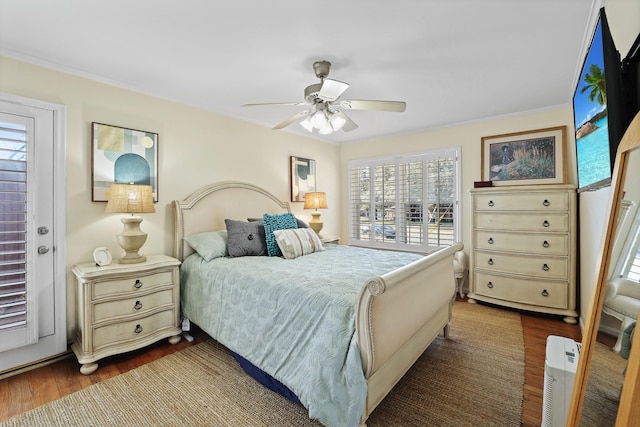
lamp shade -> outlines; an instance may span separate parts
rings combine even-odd
[[[304,203],[304,209],[325,209],[329,206],[327,206],[326,196],[325,192],[309,192],[305,194]]]
[[[114,183],[111,187],[108,196],[108,201],[105,212],[110,213],[151,213],[155,212],[152,189],[151,185],[143,185]]]

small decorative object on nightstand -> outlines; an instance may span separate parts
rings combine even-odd
[[[335,236],[328,236],[330,237],[325,237],[320,239],[323,244],[339,244],[340,238],[341,237]]]
[[[323,192],[306,192],[304,200],[304,209],[316,209],[312,214],[312,219],[309,223],[310,228],[314,230],[319,237],[321,237],[320,232],[323,227],[323,223],[320,219],[320,212],[316,211],[319,209],[326,209],[327,207],[326,194]]]
[[[71,347],[81,364],[80,373],[87,375],[93,373],[98,367],[97,360],[115,354],[123,353],[143,347],[161,339],[169,337],[169,342],[176,345],[181,339],[179,300],[180,296],[179,269],[180,261],[164,255],[149,255],[144,263],[128,264],[120,264],[116,263],[104,266],[98,266],[93,262],[77,264],[71,269],[77,280],[77,330],[75,340]]]

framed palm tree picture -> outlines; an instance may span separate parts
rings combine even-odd
[[[507,134],[483,137],[481,155],[482,181],[492,181],[493,186],[514,185],[545,184],[563,184],[567,182],[566,154],[566,126],[548,128]]]

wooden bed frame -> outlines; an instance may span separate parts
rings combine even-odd
[[[364,426],[370,414],[442,330],[448,337],[449,323],[456,289],[453,268],[454,253],[463,249],[461,242],[436,251],[417,262],[378,277],[372,278],[363,284],[357,309],[356,334],[367,384],[367,396],[360,424]],[[289,203],[281,201],[272,194],[263,189],[248,183],[228,181],[217,183],[200,188],[182,201],[176,200],[172,202],[175,222],[174,256],[182,261],[194,251],[182,238],[195,233],[225,229],[224,218],[243,220],[250,217],[260,217],[264,213],[275,213],[290,212]]]

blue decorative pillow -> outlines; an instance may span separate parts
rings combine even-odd
[[[274,233],[275,230],[294,229],[298,228],[297,222],[295,216],[289,212],[284,214],[274,214],[276,215],[266,214],[263,215],[263,220],[267,250],[268,256],[283,256],[283,255],[277,243]]]

